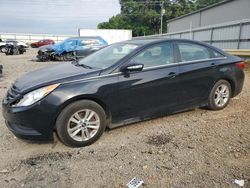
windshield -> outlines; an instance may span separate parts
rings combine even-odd
[[[79,62],[79,64],[82,64],[91,67],[100,69],[104,69],[109,67],[111,66],[127,55],[139,46],[134,44],[129,44],[122,43],[118,44],[114,44],[106,47],[86,57]]]

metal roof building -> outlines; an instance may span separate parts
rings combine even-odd
[[[250,0],[227,0],[207,7],[199,10],[180,17],[175,18],[167,21],[168,23],[168,32],[175,32],[202,27],[218,24],[222,24],[226,22],[238,21],[241,20],[246,19],[250,19]]]

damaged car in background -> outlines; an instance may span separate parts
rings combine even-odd
[[[77,37],[69,38],[59,43],[52,45],[47,45],[40,47],[38,53],[37,57],[38,61],[50,61],[48,60],[57,61],[69,61],[77,58],[78,59],[82,58],[104,47],[108,45],[108,43],[102,38],[98,36],[94,37]]]
[[[25,49],[29,47],[28,44],[24,43],[26,42],[19,41],[8,39],[5,41],[0,41],[0,52],[5,53],[6,53],[8,48],[11,46],[16,46],[21,49]]]
[[[8,55],[19,55],[24,53],[25,51],[26,53],[26,49],[23,45],[19,45],[17,41],[13,41],[12,43],[7,43],[5,47],[5,54]]]

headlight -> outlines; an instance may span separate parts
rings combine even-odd
[[[14,107],[27,106],[31,105],[38,101],[50,93],[60,85],[61,84],[55,84],[51,85],[44,87],[38,89],[28,93],[24,95],[22,99],[17,103],[13,105]]]

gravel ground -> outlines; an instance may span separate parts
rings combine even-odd
[[[83,148],[72,149],[65,146],[59,142],[55,144],[49,143],[33,143],[17,139],[5,126],[3,117],[0,113],[0,187],[104,187],[124,187],[135,176],[141,178],[144,182],[144,187],[171,187],[175,188],[212,187],[240,187],[232,182],[236,179],[245,181],[244,187],[250,187],[250,79],[250,69],[247,69],[244,88],[242,93],[231,101],[228,107],[221,111],[210,111],[202,109],[198,109],[139,123],[108,131],[93,145]],[[0,62],[4,67],[4,73],[0,81],[0,99],[1,101],[11,83],[18,77],[27,72],[56,62],[44,62],[40,63],[31,61],[37,51],[33,49],[23,55],[17,56],[6,56],[0,53]]]

